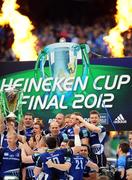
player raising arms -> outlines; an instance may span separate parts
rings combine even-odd
[[[90,112],[90,122],[85,121],[81,116],[78,116],[79,121],[84,124],[84,125],[90,132],[89,142],[91,149],[91,158],[93,161],[93,162],[97,163],[97,164],[99,167],[104,166],[106,166],[106,158],[104,152],[104,144],[106,137],[106,131],[104,127],[100,124],[100,115],[98,111],[94,110]]]

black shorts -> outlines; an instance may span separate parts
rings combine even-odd
[[[91,153],[90,158],[90,159],[100,167],[102,167],[106,166],[107,161],[106,158],[105,154],[103,153],[99,155],[97,155],[93,153]]]

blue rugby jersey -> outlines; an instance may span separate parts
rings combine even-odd
[[[20,176],[21,160],[21,150],[18,148],[14,149],[16,150],[11,150],[11,149],[7,147],[8,148],[2,148],[1,151],[0,155],[1,157],[0,156],[1,161],[0,170],[0,177],[2,178],[7,175],[14,176],[18,176],[18,177]]]
[[[28,141],[33,134],[33,127],[29,128],[26,128],[25,131],[25,135]]]
[[[106,130],[102,125],[98,125],[99,128],[101,128],[101,132],[99,133],[94,132],[90,132],[90,136],[89,140],[91,141],[89,141],[92,153],[96,155],[99,155],[103,153],[104,151],[104,145],[106,137]]]
[[[85,138],[89,138],[89,132],[85,127],[81,127],[80,130],[79,134],[80,138],[81,139]],[[64,132],[67,134],[68,138],[68,139],[73,140],[74,140],[75,134],[74,136],[74,131],[73,127],[68,127],[70,128],[66,128],[68,129]]]
[[[86,166],[88,162],[88,159],[80,155],[73,155],[71,158],[71,166],[68,172],[67,171],[68,180],[82,180],[83,178],[83,174]]]
[[[65,133],[67,129],[66,125],[65,127],[61,128],[60,127],[60,132],[63,133]]]
[[[66,161],[69,162],[70,162],[70,159],[69,158],[72,153],[72,151],[67,149],[58,149],[54,150],[50,152],[48,152],[48,151],[40,155],[37,162],[36,161],[36,166],[38,167],[42,167],[42,169],[45,174],[45,178],[48,178],[45,180],[53,180],[55,175],[59,180],[64,180],[68,179],[66,177],[66,172],[64,171],[58,170],[54,168],[48,168],[47,164],[46,163],[47,161],[51,159],[54,163],[61,164],[65,163]],[[65,158],[66,157],[68,158]]]
[[[129,155],[131,155],[132,157],[132,148],[129,148],[128,156]]]
[[[126,169],[128,169],[132,168],[132,148],[129,148],[129,151],[126,157]]]

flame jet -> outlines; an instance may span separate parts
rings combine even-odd
[[[115,16],[116,26],[109,31],[109,35],[104,37],[104,39],[108,44],[113,57],[124,57],[124,49],[123,38],[120,34],[126,31],[130,28],[132,27],[132,0],[117,0],[117,4],[116,6],[117,10],[117,14]]]
[[[13,31],[14,35],[14,41],[12,47],[12,49],[14,53],[18,59],[23,61],[30,60],[36,60],[37,58],[37,53],[35,49],[37,38],[36,36],[32,34],[32,29],[33,31],[34,27],[28,17],[21,14],[16,10],[20,7],[19,6],[16,2],[16,0],[4,0],[3,3],[0,16],[0,25],[4,26],[5,24],[9,24]]]

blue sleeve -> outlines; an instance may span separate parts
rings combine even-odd
[[[41,168],[42,166],[42,162],[43,164],[42,159],[40,155],[36,162],[36,166]]]
[[[33,161],[36,163],[40,155],[41,154],[33,154],[32,157]]]
[[[117,161],[117,168],[120,169],[127,167],[126,166],[126,157],[119,157]]]

